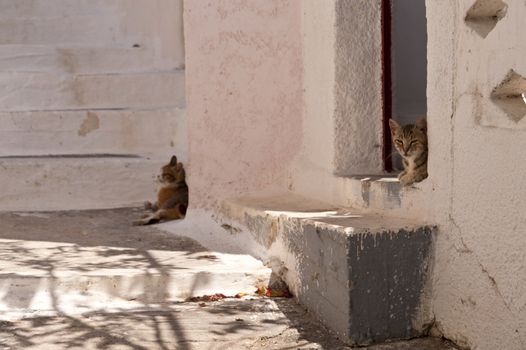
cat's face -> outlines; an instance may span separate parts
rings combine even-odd
[[[185,171],[182,163],[177,162],[177,157],[173,156],[168,164],[167,164],[161,168],[161,175],[158,177],[160,182],[164,184],[170,184],[185,181]]]
[[[403,158],[415,158],[427,150],[427,136],[424,128],[416,125],[408,124],[410,125],[401,126],[391,118],[389,122],[393,143],[396,149]]]

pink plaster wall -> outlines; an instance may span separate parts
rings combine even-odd
[[[217,200],[234,196],[282,183],[288,166],[299,151],[302,143],[302,69],[300,0],[187,0],[184,4],[186,58],[189,153],[188,180],[191,191],[191,207],[207,207]]]

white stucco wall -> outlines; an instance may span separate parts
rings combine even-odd
[[[186,158],[186,141],[185,131],[184,50],[182,11],[182,0],[156,0],[146,3],[121,0],[102,1],[60,0],[51,3],[45,0],[11,1],[0,1],[0,28],[5,28],[0,35],[0,156],[28,155],[110,153],[155,154],[157,148],[161,153],[175,151]],[[161,124],[172,131],[172,136],[162,132]],[[170,143],[180,145],[176,151]]]
[[[336,106],[335,99],[336,65],[334,54],[336,26],[334,26],[336,11],[336,1],[332,0],[322,2],[315,0],[301,1],[302,11],[302,29],[303,35],[302,39],[303,53],[303,102],[304,108],[302,128],[304,138],[301,156],[298,161],[298,166],[322,174],[333,172],[334,164],[335,140],[335,128],[334,115]]]
[[[137,204],[154,196],[156,184],[153,179],[159,168],[173,153],[183,160],[187,159],[183,18],[183,0],[130,1],[126,0],[22,0],[18,1],[0,0],[0,161],[1,165],[0,184],[9,189],[0,194],[0,210],[42,210],[104,208]]]
[[[526,344],[526,230],[524,226],[526,205],[525,158],[526,137],[522,126],[525,121],[515,123],[489,100],[491,92],[504,78],[509,70],[513,69],[520,74],[526,74],[526,46],[520,29],[526,12],[526,4],[518,1],[509,1],[507,14],[484,39],[464,23],[464,16],[474,1],[461,1],[428,1],[429,41],[429,76],[428,89],[431,163],[430,170],[436,183],[434,201],[448,206],[432,207],[436,220],[440,225],[434,287],[434,307],[438,327],[448,337],[477,349],[524,349]]]
[[[130,48],[135,44],[155,50],[159,62],[164,62],[165,67],[184,66],[184,46],[182,28],[182,0],[152,0],[147,3],[122,0],[59,0],[51,2],[44,0],[22,0],[18,1],[0,0],[0,27],[2,28],[0,36],[0,45],[31,45],[67,48]],[[35,46],[33,50],[44,49]]]
[[[300,20],[300,2],[292,0],[232,1],[191,0],[185,2],[185,29],[187,72],[187,96],[189,119],[189,184],[191,191],[190,205],[195,208],[207,208],[222,199],[256,191],[282,186],[287,182],[287,169],[300,149],[302,140],[302,66]]]
[[[378,174],[383,172],[382,145],[382,52],[381,25],[381,0],[356,0],[352,1],[338,0],[336,4],[334,57],[336,66],[335,97],[335,112],[333,117],[335,130],[335,149],[333,173],[339,176],[346,176],[358,174]]]
[[[383,195],[395,197],[397,204],[392,206],[379,200],[377,206],[365,206],[361,181],[336,176],[338,114],[338,82],[338,31],[348,27],[349,22],[338,22],[338,1],[332,1],[325,7],[315,0],[291,1],[232,2],[231,1],[188,1],[185,15],[189,80],[187,84],[190,119],[190,183],[196,208],[212,207],[215,200],[243,194],[268,195],[267,189],[273,185],[286,192],[290,191],[338,205],[436,224],[438,228],[432,293],[437,332],[462,345],[477,349],[524,349],[526,342],[526,247],[525,228],[526,193],[524,151],[526,145],[525,128],[526,118],[515,122],[490,100],[491,93],[511,69],[526,76],[526,45],[521,35],[521,21],[526,15],[526,4],[509,0],[507,14],[485,38],[466,25],[464,16],[474,0],[426,0],[428,40],[427,107],[429,147],[429,178],[411,188],[395,189],[386,181]],[[361,9],[356,0],[356,13],[363,15],[365,22],[378,25],[364,40],[379,40],[379,13]],[[347,154],[351,160],[362,144],[350,140]],[[352,102],[354,90],[364,82],[360,79],[343,96]],[[377,139],[380,128],[372,124],[370,141]],[[378,100],[371,97],[369,108],[377,108]],[[359,113],[351,108],[349,118],[360,118]],[[369,158],[374,166],[378,152]],[[355,67],[349,62],[349,77]]]
[[[380,1],[355,1],[331,0],[322,2],[316,1],[302,1],[302,14],[304,91],[303,98],[304,107],[302,152],[295,160],[291,173],[291,189],[304,195],[340,205],[351,205],[354,201],[349,197],[350,186],[348,176],[360,174],[383,174],[382,145],[382,113],[381,26]]]

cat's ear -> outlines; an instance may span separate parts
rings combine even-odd
[[[425,117],[421,117],[417,119],[415,123],[415,126],[422,131],[425,132],[427,131],[427,120]]]
[[[171,165],[169,166],[176,166],[177,164],[177,158],[174,154],[174,156],[172,156],[169,164]]]
[[[391,132],[392,135],[394,136],[400,128],[400,126],[393,118],[389,119],[389,124]]]

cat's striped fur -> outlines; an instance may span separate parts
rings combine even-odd
[[[404,169],[398,176],[400,182],[404,187],[423,180],[428,177],[427,169],[428,149],[426,120],[423,118],[416,121],[415,125],[411,124],[401,126],[391,118],[389,122],[393,143],[396,149],[403,159]]]

